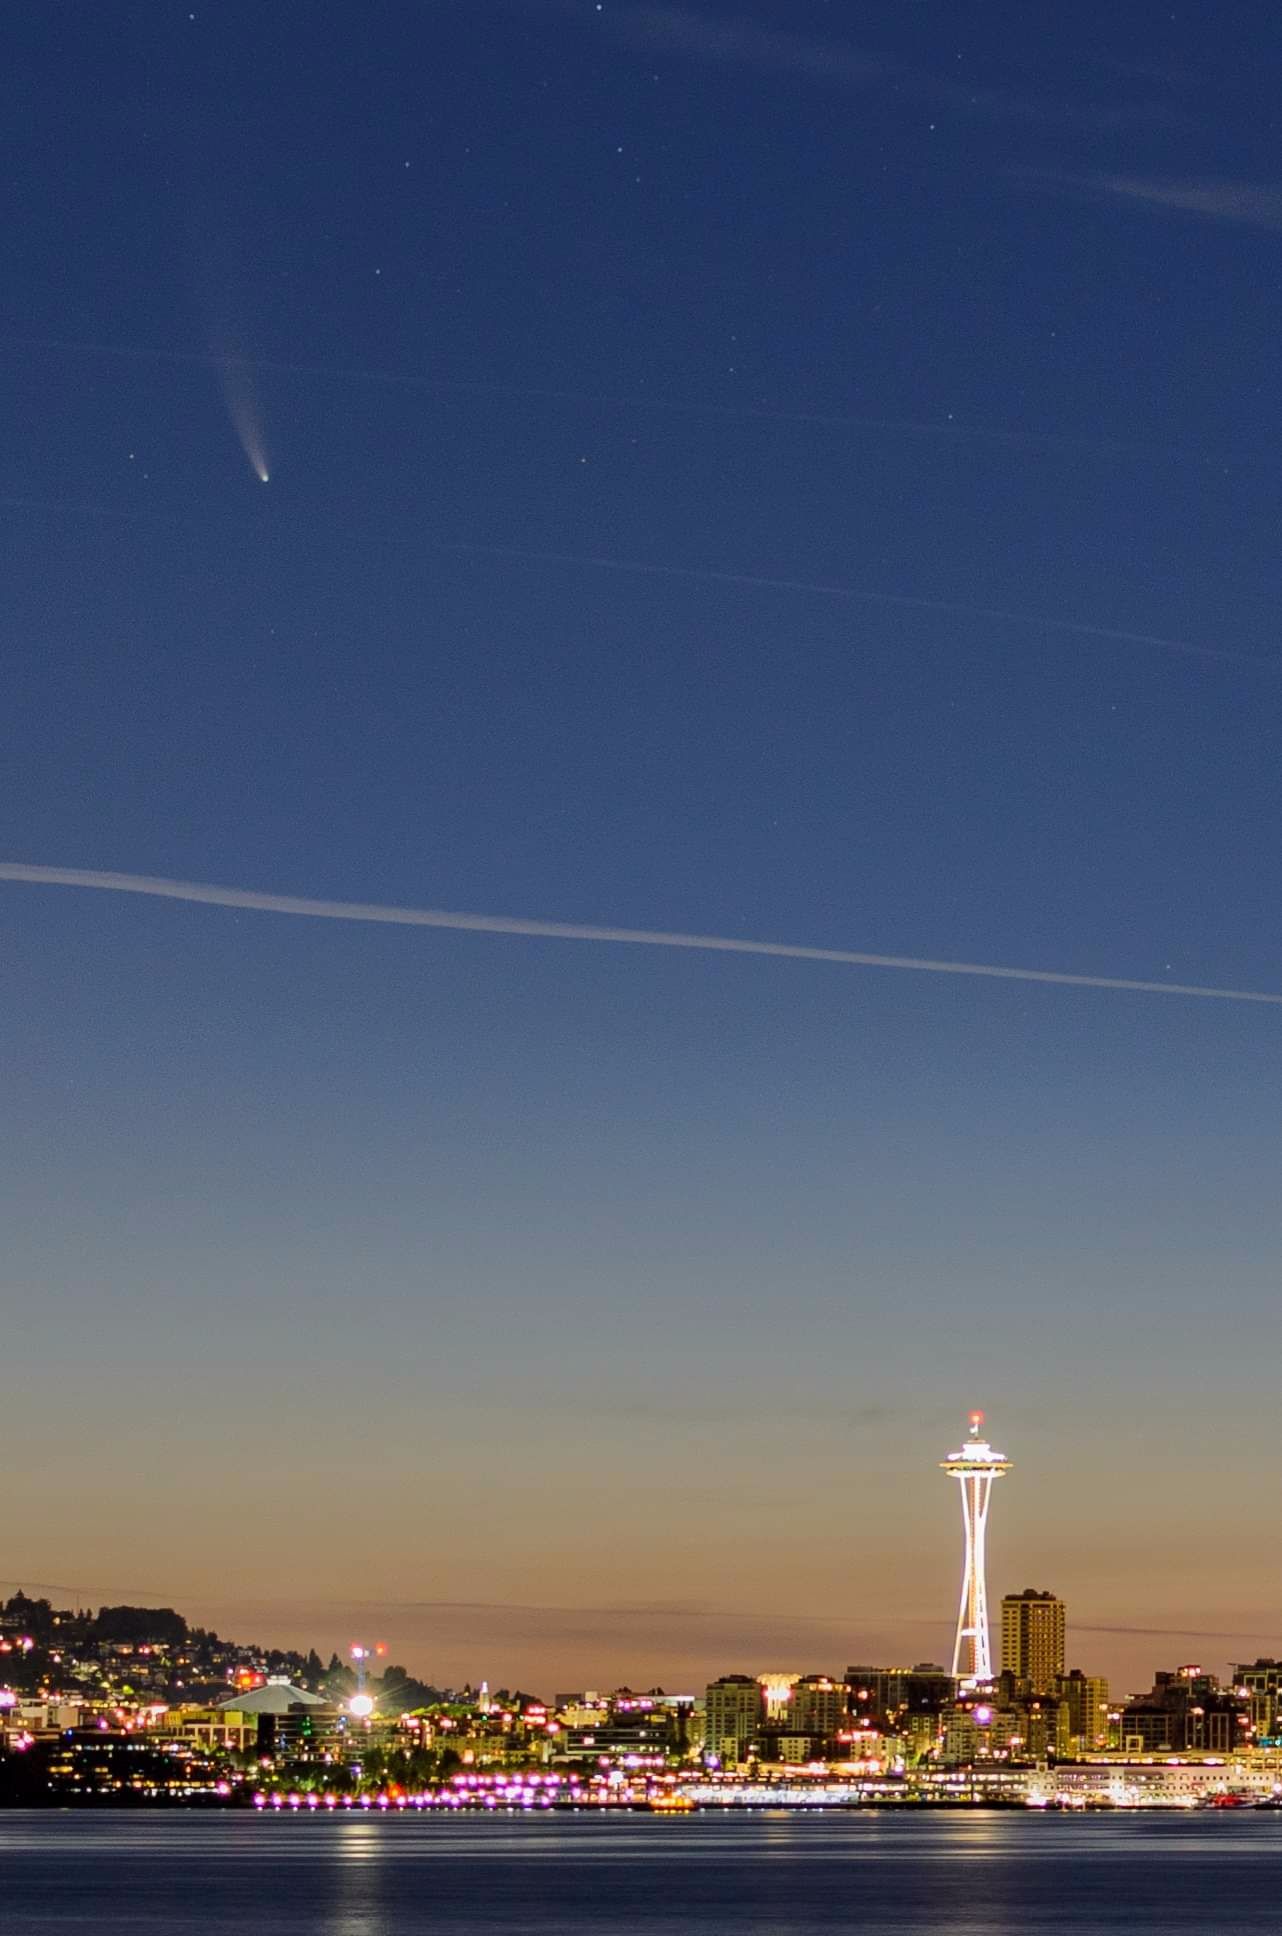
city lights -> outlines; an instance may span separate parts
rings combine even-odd
[[[1005,1592],[1000,1603],[1000,1661],[990,1656],[985,1537],[992,1482],[1013,1467],[983,1436],[983,1414],[971,1414],[967,1440],[942,1466],[961,1486],[965,1543],[963,1589],[952,1670],[928,1661],[909,1667],[851,1664],[843,1674],[777,1669],[727,1673],[690,1692],[580,1690],[548,1700],[479,1681],[461,1690],[438,1689],[387,1663],[388,1643],[351,1643],[347,1663],[224,1643],[168,1610],[123,1607],[76,1614],[18,1594],[0,1610],[13,1684],[0,1690],[0,1788],[69,1806],[115,1800],[245,1807],[274,1819],[636,1810],[672,1815],[713,1808],[1022,1804],[1030,1808],[1246,1806],[1282,1804],[1282,1659],[1236,1664],[1226,1684],[1197,1663],[1157,1671],[1151,1689],[1111,1702],[1107,1681],[1066,1663],[1067,1606],[1057,1594],[1036,1586]]]

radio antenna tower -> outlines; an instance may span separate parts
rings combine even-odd
[[[965,1686],[992,1680],[992,1674],[986,1580],[986,1527],[993,1481],[1010,1470],[1012,1462],[983,1439],[984,1413],[980,1410],[969,1414],[969,1436],[961,1448],[941,1463],[941,1469],[960,1481],[965,1545],[964,1571],[952,1669],[953,1676]]]

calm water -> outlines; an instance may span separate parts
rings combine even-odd
[[[1028,1931],[1276,1931],[1282,1918],[1282,1815],[1044,1817],[1015,1814],[814,1817],[760,1814],[746,1818],[514,1820],[265,1820],[237,1817],[20,1814],[0,1815],[0,1918],[6,1936],[182,1935],[186,1932],[325,1932],[325,1936],[400,1936],[404,1932],[641,1932],[647,1936],[754,1931],[780,1936],[847,1928],[873,1936],[947,1930],[951,1936],[1027,1936]]]

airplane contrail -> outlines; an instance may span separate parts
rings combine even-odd
[[[1233,1002],[1282,1006],[1282,993],[884,954],[779,942],[422,908],[327,900],[111,871],[0,861],[0,881],[92,889],[244,910],[320,919],[793,959],[864,967]]]

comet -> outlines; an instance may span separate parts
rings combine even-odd
[[[265,486],[270,480],[270,468],[251,362],[243,357],[222,353],[215,356],[223,393],[233,427],[254,477]]]

